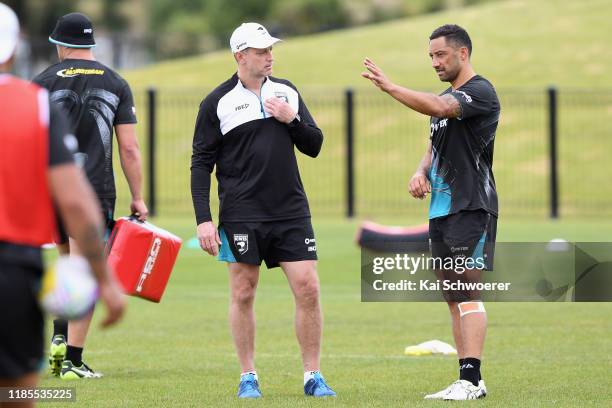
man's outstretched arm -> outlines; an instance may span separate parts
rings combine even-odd
[[[376,64],[367,57],[363,62],[368,71],[361,74],[364,78],[368,79],[375,85],[383,91],[387,93],[400,102],[410,108],[420,113],[430,116],[441,118],[456,118],[461,116],[461,106],[458,100],[454,96],[447,94],[440,96],[435,94],[411,90],[400,86],[392,82]]]

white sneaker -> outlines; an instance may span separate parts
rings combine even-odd
[[[483,398],[486,396],[486,388],[480,386],[485,384],[480,382],[478,386],[475,386],[470,382],[466,380],[458,380],[452,384],[450,389],[447,393],[443,398],[443,400],[471,400]]]
[[[451,389],[453,387],[454,383],[444,389],[438,392],[431,394],[426,395],[423,399],[430,400],[443,400],[446,395]]]
[[[482,396],[479,398],[484,398],[487,394],[487,389],[484,380],[481,379],[479,382],[479,388],[481,388],[482,392]]]
[[[423,399],[432,400],[443,400],[446,395],[447,394],[448,394],[453,387],[454,383],[444,389],[436,393],[426,395]],[[482,391],[482,395],[478,398],[483,398],[487,395],[487,391],[486,386],[484,380],[480,380],[479,382],[479,386],[478,386]]]

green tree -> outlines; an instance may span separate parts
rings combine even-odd
[[[269,13],[277,0],[271,0],[267,1],[257,0],[228,1],[224,0],[208,0],[206,3],[205,14],[208,21],[211,35],[215,37],[220,44],[228,44],[229,38],[233,30],[242,23],[253,21],[265,24],[268,20]]]

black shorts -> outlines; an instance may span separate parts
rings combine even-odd
[[[430,246],[432,258],[441,262],[444,268],[435,268],[439,279],[467,282],[480,280],[480,272],[484,270],[492,271],[493,266],[496,235],[497,217],[483,210],[466,210],[443,217],[431,219],[429,225]],[[478,292],[444,292],[445,299],[455,301],[478,300],[480,296]]]
[[[220,261],[244,263],[254,265],[261,265],[262,259],[269,268],[279,267],[279,262],[290,262],[306,260],[317,260],[316,243],[311,223],[310,218],[297,219],[267,222],[259,222],[223,223],[218,227],[222,243],[218,257]]]
[[[98,197],[99,203],[102,210],[102,214],[105,228],[104,235],[105,242],[109,237],[115,222],[114,220],[115,204],[116,198],[102,198]],[[68,235],[65,229],[62,221],[59,214],[57,218],[58,232],[58,236],[56,244],[64,244],[68,243]]]
[[[37,371],[43,366],[43,337],[44,325],[43,314],[37,299],[43,270],[40,266],[13,264],[0,254],[0,327],[2,331],[0,338],[0,379],[15,379]],[[0,251],[6,251],[5,245],[0,243]]]

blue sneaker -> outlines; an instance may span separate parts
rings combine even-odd
[[[258,398],[262,397],[259,387],[258,382],[253,374],[247,374],[242,377],[239,385],[238,396],[240,398]]]
[[[321,374],[317,372],[304,386],[304,391],[305,395],[310,396],[319,397],[336,396],[336,393],[326,384],[325,380]]]

